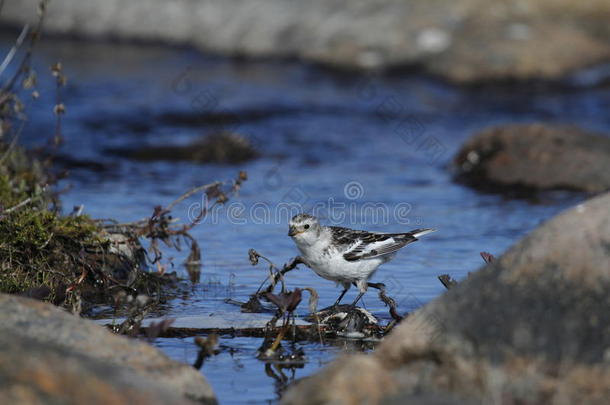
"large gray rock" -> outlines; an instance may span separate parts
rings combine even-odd
[[[458,82],[500,79],[559,78],[574,70],[610,59],[610,3],[606,0],[571,1],[567,0],[525,0],[508,2],[501,0],[321,0],[299,1],[275,0],[107,0],[103,1],[53,0],[49,7],[46,29],[50,32],[125,39],[160,40],[168,43],[191,44],[204,50],[233,55],[263,56],[293,56],[337,66],[369,68],[415,65]],[[34,20],[37,0],[6,1],[1,16],[4,21],[16,24]]]
[[[499,259],[475,273],[440,297],[407,317],[378,348],[374,354],[343,357],[319,373],[298,383],[287,392],[283,404],[335,403],[380,403],[390,399],[409,404],[433,404],[443,397],[450,403],[517,404],[606,404],[610,395],[610,192],[567,210],[536,229],[515,245]]]
[[[212,389],[202,375],[192,367],[171,360],[152,346],[145,343],[112,334],[104,328],[90,321],[76,317],[49,304],[24,298],[1,294],[0,299],[0,318],[2,322],[2,332],[0,336],[0,396],[6,403],[67,404],[169,404],[216,403]]]
[[[513,124],[486,129],[475,135],[464,144],[454,159],[457,178],[475,187],[505,190],[511,187],[533,189],[561,189],[576,190],[597,193],[610,190],[610,137],[587,132],[575,127],[544,124]]]

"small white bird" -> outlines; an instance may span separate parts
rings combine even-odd
[[[380,265],[389,261],[395,256],[397,251],[408,244],[417,241],[419,237],[434,231],[434,229],[417,229],[404,233],[378,233],[331,226],[322,226],[316,217],[306,214],[298,214],[292,218],[289,224],[289,231],[288,235],[292,237],[301,253],[303,261],[319,276],[342,285],[344,289],[334,305],[338,305],[345,294],[353,283],[359,290],[359,294],[352,306],[356,304],[366,291],[368,286],[376,286],[368,281]]]

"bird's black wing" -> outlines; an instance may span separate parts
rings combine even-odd
[[[419,240],[415,237],[433,231],[428,229],[417,229],[413,231],[405,233],[377,233],[338,227],[331,227],[333,244],[338,247],[346,250],[343,256],[346,261],[354,261],[373,258],[393,253],[410,243]]]

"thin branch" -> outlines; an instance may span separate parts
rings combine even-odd
[[[164,210],[170,211],[174,206],[200,191],[206,190],[210,188],[219,186],[227,182],[217,182],[212,183],[196,187],[190,190],[182,195],[167,206]]]
[[[280,270],[271,260],[255,251],[254,249],[250,249],[249,253],[251,262],[253,265],[258,264],[258,258],[261,258],[269,264],[270,271],[274,270],[276,271],[265,278],[253,296],[254,297],[272,292],[278,281],[282,282],[282,291],[284,288],[284,282],[283,275],[294,269],[300,264],[305,264],[304,260],[299,256],[292,259],[288,263],[284,264],[283,268]],[[271,277],[270,285],[262,292],[261,291],[264,285]]]
[[[13,212],[34,201],[38,199],[46,192],[47,188],[46,184],[42,189],[40,194],[26,198],[26,199],[20,202],[14,206],[3,211],[2,210],[2,214],[9,213]]]
[[[62,143],[61,129],[62,117],[65,112],[65,107],[61,100],[62,100],[62,94],[61,89],[66,83],[66,78],[63,72],[62,64],[58,62],[51,67],[52,73],[56,78],[56,103],[54,108],[54,112],[56,116],[56,123],[55,134],[53,138],[53,147],[56,148]]]
[[[299,256],[294,257],[291,261],[285,264],[282,269],[275,273],[273,277],[270,285],[265,292],[271,292],[277,283],[280,279],[283,283],[283,276],[288,272],[293,270],[300,264],[305,264],[304,260]]]
[[[10,208],[5,210],[3,213],[9,213],[13,212],[30,203],[31,201],[32,203],[32,197],[28,197],[28,198],[22,201],[16,205]]]
[[[40,15],[34,32],[30,34],[31,39],[30,40],[29,45],[23,58],[22,59],[18,69],[17,69],[15,73],[4,88],[0,92],[3,93],[10,92],[19,77],[23,72],[27,70],[26,67],[28,66],[32,56],[33,50],[40,36],[44,22],[44,18],[46,13],[46,7],[49,0],[41,0],[39,4]]]
[[[114,232],[125,233],[136,239],[143,237],[149,240],[149,246],[145,251],[146,260],[152,265],[156,265],[160,274],[164,271],[161,262],[163,258],[163,252],[160,242],[172,249],[181,250],[180,242],[184,241],[190,244],[191,251],[186,265],[201,264],[201,252],[195,240],[188,232],[195,226],[217,205],[226,202],[230,196],[235,195],[240,186],[247,178],[246,172],[240,172],[238,178],[232,181],[218,181],[193,188],[182,195],[165,207],[155,206],[151,217],[128,223],[118,223],[114,221],[103,221],[99,222],[107,232]],[[189,197],[201,191],[213,202],[208,204],[207,200],[195,218],[189,218],[189,223],[178,225],[179,219],[171,217],[172,208]],[[232,184],[231,191],[223,191],[221,186],[225,184]]]
[[[6,55],[3,61],[0,65],[0,77],[5,70],[12,61],[18,50],[23,43],[26,36],[29,31],[29,27],[30,27],[29,23],[26,23],[23,28],[15,43]],[[3,3],[0,3],[0,10],[2,7]]]
[[[379,298],[385,305],[389,307],[389,312],[394,321],[399,322],[404,318],[400,315],[399,315],[396,308],[396,304],[394,300],[386,294],[385,287],[384,283],[372,283],[367,283],[369,287],[375,288],[379,290]]]

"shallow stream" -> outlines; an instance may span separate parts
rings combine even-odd
[[[395,74],[382,77],[333,72],[292,61],[243,61],[201,55],[188,49],[56,40],[44,42],[36,54],[41,98],[31,106],[23,143],[40,146],[53,135],[55,93],[48,66],[60,59],[70,82],[62,95],[67,111],[62,127],[66,141],[61,154],[70,161],[70,178],[61,184],[68,188],[62,197],[66,212],[81,203],[92,217],[130,221],[151,215],[154,205],[166,204],[190,188],[216,180],[234,178],[240,169],[250,175],[239,196],[223,209],[212,214],[192,232],[202,247],[203,263],[201,278],[152,316],[179,318],[223,313],[229,323],[240,308],[226,303],[227,298],[245,301],[265,277],[264,267],[251,267],[247,249],[254,248],[280,265],[298,253],[287,233],[288,206],[318,211],[323,223],[388,232],[429,226],[439,230],[404,249],[393,261],[381,267],[373,281],[385,283],[400,312],[412,311],[445,291],[435,276],[446,273],[459,280],[482,265],[480,250],[498,255],[545,219],[586,197],[580,194],[548,192],[533,200],[481,193],[452,182],[448,164],[460,145],[475,131],[494,124],[529,121],[570,122],[586,128],[610,132],[610,93],[603,89],[534,89],[527,86],[462,90],[425,77]],[[278,370],[255,358],[260,338],[221,338],[221,353],[207,361],[202,369],[223,404],[275,402],[285,382],[311,374],[345,350],[362,350],[361,345],[347,340],[338,345],[298,344],[305,352],[306,364],[293,369]],[[136,162],[106,152],[110,149],[186,143],[217,130],[230,130],[251,139],[261,157],[237,166],[180,162]],[[312,286],[319,292],[320,307],[332,304],[341,290],[304,267],[286,277],[289,287]],[[198,352],[192,338],[184,339],[158,339],[154,344],[176,360],[193,363]],[[374,294],[365,295],[363,305],[383,320],[388,320],[387,310]],[[174,214],[185,220],[200,202],[199,197],[185,201]],[[168,252],[179,275],[187,277],[183,264],[186,253]],[[9,48],[11,36],[3,34],[0,51]],[[356,296],[352,289],[345,300]],[[305,315],[306,304],[298,312]]]

